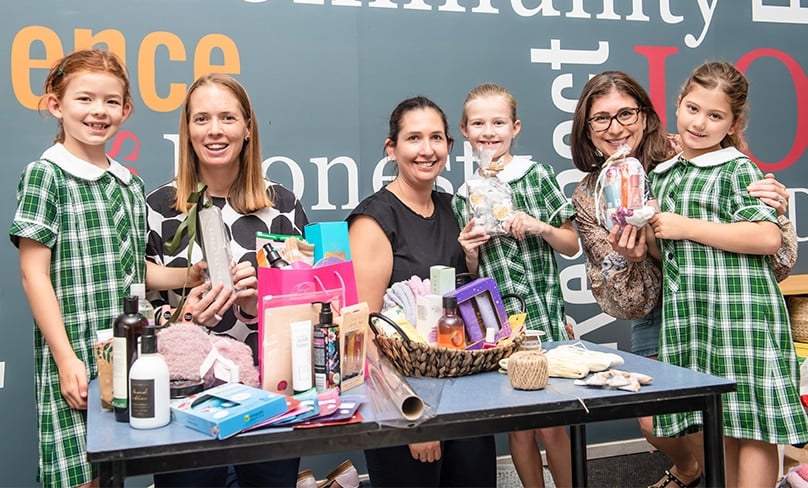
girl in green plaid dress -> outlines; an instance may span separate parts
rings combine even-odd
[[[727,486],[773,486],[778,472],[777,444],[793,444],[808,441],[808,425],[799,397],[799,373],[785,304],[766,256],[777,251],[781,242],[775,210],[749,195],[744,189],[762,176],[756,165],[739,150],[746,149],[742,134],[746,121],[748,83],[742,74],[729,63],[708,62],[697,68],[683,87],[676,112],[683,153],[657,166],[649,177],[661,211],[650,222],[649,251],[661,259],[663,274],[663,324],[658,359],[736,381],[737,391],[723,396]],[[669,437],[686,433],[703,423],[699,412],[662,415],[655,418],[655,434]]]
[[[499,180],[508,184],[511,190],[515,213],[505,222],[505,235],[486,235],[485,230],[475,229],[473,221],[467,221],[467,190],[464,184],[453,199],[453,212],[463,228],[458,239],[465,252],[468,270],[482,276],[495,278],[501,293],[516,294],[525,299],[527,310],[526,325],[528,329],[544,331],[547,341],[568,339],[563,299],[554,251],[571,256],[578,252],[578,239],[571,221],[575,214],[573,207],[561,191],[550,166],[510,155],[511,145],[521,129],[521,121],[517,118],[515,98],[506,89],[494,84],[483,84],[471,90],[465,100],[460,129],[475,150],[494,150],[493,161],[504,163],[504,168],[496,175]],[[556,486],[571,486],[570,442],[564,426],[511,433],[509,437],[512,458],[523,485],[544,487],[541,456],[535,438],[539,437],[546,449],[549,464]]]
[[[36,399],[38,412],[39,452],[38,480],[45,486],[88,486],[97,475],[97,469],[86,460],[86,418],[88,382],[98,375],[92,347],[99,329],[109,329],[133,283],[144,282],[155,289],[182,286],[185,272],[161,268],[156,276],[151,270],[159,267],[150,265],[149,281],[145,279],[146,206],[143,181],[117,162],[106,156],[105,145],[118,131],[131,112],[131,98],[127,73],[116,55],[101,50],[83,50],[70,54],[55,64],[46,78],[42,103],[59,122],[59,131],[54,145],[47,149],[39,159],[27,165],[20,179],[17,196],[18,204],[9,232],[12,242],[19,248],[22,282],[36,325],[34,333]],[[196,267],[191,282],[199,281],[201,271]]]

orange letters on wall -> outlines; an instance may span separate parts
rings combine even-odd
[[[167,95],[164,87],[159,87],[156,78],[157,67],[166,62],[185,62],[188,58],[183,40],[173,32],[158,31],[147,34],[140,43],[136,67],[128,67],[133,79],[133,89],[139,90],[141,98],[147,108],[159,112],[169,112],[180,108],[188,84],[184,82],[168,82]],[[54,63],[65,54],[63,43],[58,34],[46,26],[27,26],[17,33],[12,43],[10,60],[12,88],[17,101],[26,108],[36,110],[39,103],[41,87],[32,87],[32,73],[36,70],[49,70]],[[200,39],[194,49],[193,64],[193,74],[189,74],[185,80],[194,79],[204,73],[213,72],[240,74],[240,57],[237,44],[225,34],[208,34]],[[73,32],[74,50],[102,45],[119,56],[126,64],[126,39],[122,32],[114,29],[106,29],[94,34],[90,29],[75,28]],[[31,51],[39,43],[44,49],[44,57],[32,58]],[[214,50],[221,50],[222,64],[212,64],[211,55]],[[157,54],[164,51],[168,54],[167,61]]]

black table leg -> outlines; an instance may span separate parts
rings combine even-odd
[[[574,424],[570,426],[571,448],[572,470],[572,481],[573,487],[587,487],[587,453],[586,428],[585,424]]]
[[[111,462],[102,462],[99,466],[99,487],[103,488],[110,487],[123,487],[125,478],[125,468],[123,463]]]
[[[704,433],[705,479],[705,483],[707,488],[720,487],[725,487],[724,447],[722,403],[720,394],[715,394],[705,398],[705,408],[703,409]]]

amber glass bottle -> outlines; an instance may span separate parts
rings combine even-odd
[[[465,325],[463,320],[457,313],[457,299],[453,296],[444,296],[442,301],[444,310],[443,314],[438,321],[438,346],[443,347],[457,349],[465,349],[466,345],[465,332]]]

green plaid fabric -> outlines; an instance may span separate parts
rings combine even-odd
[[[492,277],[496,281],[501,294],[516,294],[525,299],[527,316],[525,324],[528,329],[545,331],[547,340],[566,340],[564,303],[554,251],[540,236],[530,235],[520,241],[509,235],[498,235],[492,237],[480,250],[478,275],[484,277]],[[549,165],[537,163],[524,158],[515,157],[497,177],[510,185],[515,210],[524,212],[537,219],[556,227],[575,216],[574,208],[561,190]],[[462,228],[468,221],[465,184],[452,199],[453,211]]]
[[[795,444],[808,440],[808,423],[799,399],[799,372],[792,341],[786,307],[766,256],[739,254],[720,250],[687,240],[659,240],[663,271],[663,327],[660,340],[659,359],[669,363],[737,381],[737,392],[723,395],[724,434],[728,437],[759,440],[776,444]],[[748,195],[747,185],[761,178],[761,171],[747,158],[732,147],[701,156],[690,161],[679,158],[661,164],[650,176],[653,191],[658,197],[661,212],[672,212],[691,218],[717,222],[761,221],[778,222],[774,210]],[[655,435],[674,436],[703,423],[699,411],[659,416],[655,418]]]
[[[45,159],[28,164],[22,174],[17,191],[18,205],[9,233],[15,245],[21,237],[38,241],[51,249],[51,280],[59,303],[68,337],[77,357],[87,365],[89,379],[98,376],[92,348],[97,330],[110,328],[115,317],[122,311],[123,297],[128,295],[130,284],[145,281],[145,199],[143,181],[114,161],[109,170],[83,172],[75,162],[54,159],[53,163]],[[40,449],[39,478],[43,486],[74,486],[89,482],[97,475],[97,470],[86,461],[86,412],[72,410],[61,395],[58,370],[39,327],[34,327],[35,377]],[[47,151],[42,158],[68,154],[59,144],[56,151]]]

